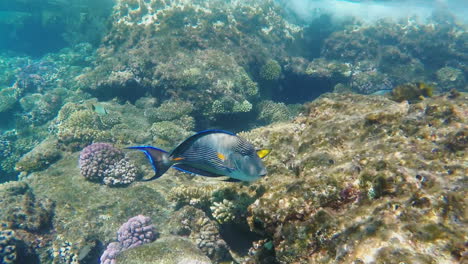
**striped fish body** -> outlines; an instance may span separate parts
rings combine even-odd
[[[151,162],[156,173],[150,180],[158,178],[171,167],[183,171],[209,177],[215,177],[228,176],[231,181],[253,181],[267,174],[266,169],[261,159],[258,155],[253,145],[244,139],[230,132],[219,130],[206,130],[198,133],[186,139],[170,153],[154,147],[148,146],[143,146],[129,147],[132,149],[137,149],[143,151]]]

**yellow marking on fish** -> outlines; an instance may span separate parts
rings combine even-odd
[[[224,155],[223,154],[218,152],[217,155],[220,160],[224,161],[226,159]]]
[[[184,157],[177,157],[172,159],[174,161],[179,161],[185,159]]]
[[[261,150],[257,150],[257,155],[262,159],[266,156],[271,152],[271,149],[259,149]]]

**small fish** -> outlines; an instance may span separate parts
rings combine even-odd
[[[221,130],[204,130],[188,138],[173,150],[170,153],[161,149],[150,146],[138,146],[128,147],[128,149],[136,149],[142,151],[147,157],[151,163],[155,171],[155,175],[146,181],[154,180],[160,177],[171,167],[181,171],[209,177],[220,177],[227,176],[229,182],[244,181],[253,181],[265,175],[267,171],[261,159],[268,155],[271,150],[263,149],[257,151],[251,143],[233,133]]]
[[[371,93],[371,95],[386,95],[392,92],[392,89],[381,89],[383,90],[379,90],[375,92]]]
[[[99,104],[91,104],[91,107],[93,111],[100,115],[107,115],[108,113],[106,109],[103,105]]]

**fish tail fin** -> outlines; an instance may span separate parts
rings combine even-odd
[[[127,149],[134,149],[142,151],[146,156],[149,160],[155,172],[154,176],[148,179],[144,179],[141,181],[150,181],[158,178],[164,174],[173,164],[169,161],[169,153],[166,151],[155,147],[149,146],[133,146],[131,147],[127,147]]]

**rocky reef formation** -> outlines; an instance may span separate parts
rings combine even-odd
[[[283,60],[286,55],[286,46],[300,33],[300,28],[289,23],[282,17],[280,9],[270,0],[251,1],[247,3],[212,0],[208,1],[168,1],[162,0],[140,1],[129,1],[123,0],[116,3],[112,18],[112,27],[99,50],[95,68],[84,76],[81,86],[102,99],[116,96],[137,99],[147,93],[156,96],[164,101],[170,98],[197,103],[196,114],[198,119],[213,119],[219,114],[242,113],[252,111],[252,104],[259,99],[259,87],[252,77],[259,75],[265,80],[274,81],[280,78],[281,66],[277,60]],[[255,64],[264,65],[260,70]]]
[[[5,74],[0,77],[0,117],[1,121],[0,126],[0,182],[18,179],[18,172],[24,171],[28,172],[46,167],[59,157],[59,153],[48,149],[44,157],[39,157],[36,153],[24,158],[19,166],[15,166],[20,159],[48,136],[49,132],[49,124],[56,116],[63,105],[69,102],[74,102],[89,98],[89,96],[74,88],[74,78],[90,64],[93,52],[91,45],[83,43],[72,47],[64,49],[57,53],[48,54],[41,58],[36,59],[8,54],[0,54],[0,68],[5,68]]]
[[[271,252],[279,263],[308,263],[312,262],[331,263],[409,262],[430,263],[434,262],[457,263],[467,256],[464,246],[466,234],[466,198],[463,192],[466,187],[467,111],[467,94],[446,95],[413,104],[392,102],[382,97],[367,97],[349,94],[343,95],[332,94],[324,96],[308,105],[308,112],[291,123],[262,128],[241,134],[260,147],[270,146],[274,150],[266,161],[270,175],[263,181],[267,191],[249,207],[248,221],[252,230],[264,235],[271,244]],[[263,263],[259,258],[252,257],[250,263]],[[266,254],[267,249],[255,250]]]
[[[239,134],[260,148],[268,147],[273,150],[265,160],[269,175],[251,184],[210,182],[206,177],[196,177],[172,170],[156,181],[132,184],[125,188],[112,188],[85,180],[77,166],[78,153],[62,152],[60,159],[44,170],[31,172],[24,182],[1,189],[2,197],[28,197],[34,201],[28,205],[38,209],[24,211],[33,213],[29,221],[13,223],[9,228],[17,234],[25,231],[37,236],[35,227],[51,221],[54,227],[54,234],[41,234],[43,241],[36,254],[43,260],[48,249],[54,252],[53,263],[88,263],[99,258],[103,251],[102,244],[107,244],[115,239],[115,231],[122,222],[135,215],[144,214],[152,218],[161,238],[154,242],[122,253],[116,259],[148,261],[157,255],[169,259],[179,258],[182,254],[168,249],[162,241],[172,241],[193,258],[202,261],[218,263],[229,260],[248,263],[302,263],[319,262],[326,263],[345,262],[365,263],[395,261],[429,263],[435,262],[456,263],[465,259],[466,215],[466,198],[463,192],[466,187],[467,130],[468,94],[454,92],[421,99],[412,103],[395,101],[383,96],[370,96],[351,94],[327,94],[306,105],[302,114],[293,120],[262,127]],[[148,175],[153,173],[144,156],[129,151],[129,158]],[[51,201],[56,205],[52,217],[44,201]],[[12,211],[1,215],[19,215]],[[34,188],[34,197],[28,190]]]
[[[466,80],[468,72],[464,63],[467,59],[467,34],[466,25],[459,24],[451,17],[442,17],[433,16],[425,23],[418,22],[412,19],[396,21],[382,19],[374,23],[367,23],[354,21],[331,33],[323,39],[323,43],[320,47],[320,56],[310,58],[306,56],[293,58],[285,67],[287,71],[299,76],[306,82],[321,82],[331,86],[330,91],[337,84],[344,85],[348,89],[358,93],[369,94],[382,90],[390,90],[396,86],[404,83],[417,81],[432,82],[437,85],[437,92],[445,92],[455,88],[459,90],[467,91],[467,85]],[[310,24],[311,29],[316,25]],[[311,30],[304,29],[305,33]]]

